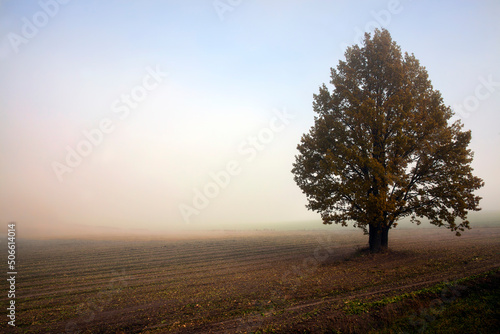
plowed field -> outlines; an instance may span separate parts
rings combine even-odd
[[[500,267],[500,228],[478,228],[467,231],[459,238],[446,229],[394,229],[390,235],[390,251],[384,254],[371,255],[359,250],[367,244],[367,237],[358,231],[243,232],[231,232],[199,238],[140,240],[91,241],[87,240],[19,240],[18,245],[18,273],[16,285],[16,327],[13,332],[26,333],[175,333],[299,332],[361,332],[381,328],[406,312],[413,312],[416,332],[434,319],[421,317],[422,310],[432,309],[424,299],[437,299],[436,305],[452,304],[467,284],[462,280],[487,272],[493,272]],[[429,295],[439,283],[462,282],[458,287],[438,290],[439,299]],[[7,305],[6,295],[2,300],[3,310]]]

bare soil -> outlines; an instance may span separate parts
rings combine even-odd
[[[389,300],[445,282],[451,282],[500,268],[500,227],[471,229],[458,238],[448,230],[432,228],[392,230],[389,236],[390,250],[382,254],[371,255],[361,250],[368,240],[360,231],[336,230],[327,233],[318,231],[242,233],[231,233],[224,236],[176,240],[145,240],[109,241],[69,240],[19,241],[19,261],[16,297],[16,332],[23,333],[204,333],[297,332],[322,333],[338,331],[344,333],[366,332],[389,324],[410,308],[418,314],[431,301],[424,298],[407,298],[396,303],[389,302],[373,311],[363,311],[362,306],[382,300]],[[6,307],[7,300],[4,296],[1,304]]]

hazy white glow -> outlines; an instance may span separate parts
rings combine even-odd
[[[397,7],[391,8],[388,1],[376,1],[360,6],[358,2],[324,1],[243,1],[231,11],[218,14],[211,1],[169,2],[165,1],[131,2],[73,1],[53,8],[53,15],[27,38],[23,18],[31,19],[42,10],[38,1],[3,1],[0,5],[0,149],[0,222],[17,221],[20,230],[42,235],[55,228],[80,233],[98,227],[112,232],[122,228],[155,231],[186,229],[245,228],[263,228],[268,223],[282,223],[318,219],[317,215],[305,210],[306,199],[294,182],[290,171],[300,136],[313,125],[312,96],[321,84],[329,81],[329,68],[334,67],[343,56],[343,46],[356,43],[360,32],[378,23],[387,28],[403,50],[414,54],[427,69],[435,88],[442,92],[445,102],[452,106],[463,105],[461,115],[466,128],[472,128],[475,172],[487,182],[481,193],[483,210],[497,210],[500,185],[498,174],[500,138],[498,107],[500,103],[500,21],[500,4],[496,1],[459,2],[449,1],[400,1]],[[88,139],[85,134],[100,128],[102,120],[111,121],[112,130],[95,137],[90,153],[59,180],[53,168],[54,161],[64,164],[69,151]],[[193,205],[196,194],[215,181],[211,175],[225,171],[229,162],[236,162],[240,171],[213,191],[215,195],[185,223],[179,205]],[[294,117],[284,121],[276,117],[276,110],[285,110]],[[158,69],[169,74],[156,81],[150,72]],[[14,34],[26,39],[12,43]],[[486,79],[491,85],[478,88]]]

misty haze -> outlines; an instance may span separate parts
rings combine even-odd
[[[389,0],[342,2],[212,0],[183,2],[162,1],[31,0],[0,2],[0,186],[1,247],[6,267],[1,302],[4,312],[1,333],[494,333],[499,327],[500,178],[497,170],[500,163],[500,67],[500,4],[493,0],[468,2]]]

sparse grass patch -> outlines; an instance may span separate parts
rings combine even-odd
[[[16,302],[16,327],[22,333],[63,332],[69,320],[76,320],[76,331],[83,333],[163,333],[167,332],[190,333],[224,332],[299,333],[366,333],[371,330],[378,332],[400,321],[403,329],[409,326],[407,318],[415,312],[418,317],[443,290],[452,287],[447,281],[468,286],[473,278],[482,279],[481,273],[496,265],[500,246],[500,230],[490,229],[484,233],[476,232],[475,238],[446,239],[446,232],[422,231],[418,239],[413,232],[393,242],[390,251],[379,255],[354,251],[355,246],[366,240],[361,234],[344,233],[327,235],[323,232],[288,233],[200,240],[113,242],[78,241],[74,243],[51,241],[20,245],[25,258],[19,269],[23,276],[19,283],[19,296]],[[483,295],[463,305],[460,311],[477,309],[477,313],[491,314],[478,298],[488,303],[494,298]],[[446,306],[462,305],[460,298]],[[463,316],[458,313],[449,317],[460,321]],[[448,325],[438,325],[436,316],[436,332]],[[315,261],[315,254],[329,257]]]
[[[500,325],[500,273],[498,268],[483,274],[475,275],[457,280],[451,285],[439,284],[427,289],[422,289],[420,295],[426,294],[434,298],[409,314],[399,317],[391,325],[375,333],[397,333],[404,332],[415,333],[419,332],[432,333],[497,333]],[[455,299],[448,299],[439,293],[446,287],[460,286],[460,292]],[[441,301],[437,303],[432,301]]]

